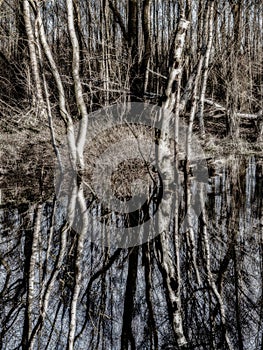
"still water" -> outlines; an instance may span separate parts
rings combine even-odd
[[[167,277],[162,266],[163,261],[159,249],[159,236],[140,246],[128,249],[101,246],[91,242],[92,226],[88,226],[82,243],[79,234],[69,227],[63,209],[56,200],[51,183],[46,180],[40,181],[28,178],[24,182],[14,176],[11,181],[1,178],[0,240],[0,349],[68,349],[74,338],[74,349],[177,349],[178,345],[173,328],[172,308],[167,297]],[[171,256],[175,269],[180,270],[180,298],[181,308],[178,315],[182,316],[184,334],[187,340],[186,349],[263,349],[263,299],[263,209],[262,202],[263,158],[254,157],[234,157],[226,161],[218,159],[208,161],[209,179],[206,189],[204,209],[200,216],[193,219],[192,238],[179,229],[179,268],[176,264],[173,229],[170,233]],[[196,181],[192,178],[192,190]]]

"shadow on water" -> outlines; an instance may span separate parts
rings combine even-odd
[[[189,349],[226,349],[225,334],[230,336],[234,349],[260,349],[263,345],[263,307],[262,303],[263,279],[263,208],[262,203],[263,159],[254,157],[246,158],[240,157],[227,160],[213,160],[208,163],[209,177],[206,200],[206,217],[201,217],[194,222],[194,240],[196,244],[197,265],[200,275],[200,283],[196,282],[184,232],[180,234],[181,285],[181,300],[184,327]],[[21,179],[18,174],[6,174],[1,176],[0,237],[0,348],[27,348],[29,343],[39,349],[65,349],[72,318],[70,311],[74,293],[79,234],[68,226],[64,210],[57,203],[54,195],[52,176],[43,165],[34,175],[29,174]],[[127,262],[132,250],[107,248],[92,243],[88,237],[92,235],[92,227],[88,227],[80,265],[83,270],[77,307],[76,349],[119,349],[125,319],[123,319],[126,281],[129,270]],[[132,337],[136,349],[176,349],[174,337],[159,266],[156,246],[157,238],[139,248],[139,257],[136,263],[137,278],[132,319]],[[210,256],[204,256],[203,248],[204,221],[207,222]],[[212,275],[220,299],[213,292],[207,278],[207,262],[209,258]],[[224,303],[225,320],[222,319],[220,300]]]

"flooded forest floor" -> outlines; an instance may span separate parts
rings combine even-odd
[[[0,205],[29,202],[48,199],[54,191],[54,170],[57,164],[56,158],[52,146],[48,121],[39,121],[39,119],[30,117],[28,114],[21,114],[13,118],[0,120],[0,157],[1,161],[0,166]],[[200,138],[198,132],[198,122],[194,122],[194,132],[198,139],[206,157],[207,161],[208,169],[212,169],[219,164],[223,165],[236,158],[248,158],[252,156],[256,157],[257,162],[263,163],[263,144],[257,136],[257,126],[254,120],[247,120],[240,122],[238,138],[232,138],[226,135],[225,128],[225,117],[210,116],[205,119],[205,126],[206,134],[204,138]],[[55,124],[56,136],[59,146],[65,136],[65,128],[61,120],[56,119]],[[188,123],[186,117],[184,122]]]

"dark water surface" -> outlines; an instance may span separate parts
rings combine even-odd
[[[166,277],[162,268],[162,259],[158,252],[158,237],[142,246],[129,249],[108,248],[91,243],[92,227],[88,227],[81,255],[79,249],[79,234],[68,227],[64,211],[56,201],[52,191],[52,185],[45,180],[41,183],[28,179],[32,183],[21,188],[21,180],[13,178],[12,183],[1,182],[0,241],[0,349],[69,349],[70,337],[75,337],[74,349],[177,349],[176,336],[172,328],[171,305],[167,302]],[[186,233],[180,232],[181,311],[184,333],[188,342],[187,349],[263,349],[263,208],[262,203],[263,159],[254,157],[238,157],[227,161],[217,160],[209,162],[209,182],[207,189],[204,217],[193,218],[193,234],[194,250],[190,246]],[[206,236],[210,251],[203,255]],[[196,266],[194,266],[192,253],[196,251]],[[82,273],[80,280],[76,280],[79,267]],[[212,276],[208,276],[208,262]],[[130,284],[132,273],[134,284]],[[128,304],[131,299],[134,305]],[[205,232],[204,220],[207,224]]]

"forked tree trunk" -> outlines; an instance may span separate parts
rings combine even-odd
[[[45,55],[50,67],[52,75],[54,79],[58,94],[59,105],[60,117],[64,120],[67,130],[67,138],[70,156],[71,164],[74,169],[76,168],[77,160],[77,155],[76,142],[73,121],[70,114],[67,109],[66,104],[65,92],[59,71],[56,63],[54,59],[53,54],[48,43],[42,20],[42,18],[38,13],[38,23],[40,39],[41,44]]]
[[[68,24],[68,29],[72,47],[72,73],[74,84],[75,96],[78,109],[81,116],[76,145],[77,153],[77,166],[81,172],[84,170],[84,161],[83,156],[84,148],[86,140],[86,134],[87,130],[88,116],[87,110],[83,95],[82,86],[80,78],[80,59],[79,44],[74,24],[73,0],[67,0],[66,3],[67,8]]]

